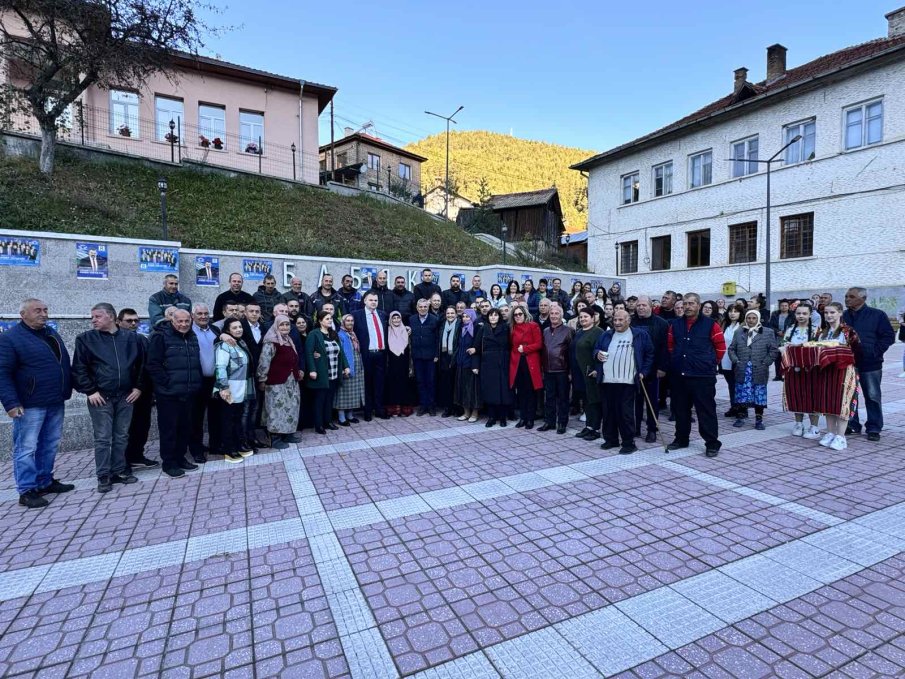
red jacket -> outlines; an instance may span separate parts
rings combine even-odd
[[[514,387],[521,355],[525,356],[530,376],[535,390],[543,388],[540,353],[543,347],[543,343],[540,328],[537,323],[532,321],[516,324],[512,327],[509,376],[510,388]],[[518,352],[518,345],[523,345],[524,354]]]

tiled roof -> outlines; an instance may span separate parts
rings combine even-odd
[[[694,123],[718,116],[722,113],[761,101],[765,98],[819,77],[828,75],[860,62],[902,49],[905,45],[905,35],[874,40],[840,50],[786,71],[784,75],[770,82],[746,83],[748,97],[740,101],[735,94],[727,95],[680,119],[660,129],[573,165],[572,169],[587,170],[600,162],[621,156],[634,151],[634,147],[680,130]]]
[[[333,141],[336,147],[343,146],[351,142],[359,142],[392,152],[404,157],[421,162],[427,162],[427,158],[392,144],[380,138],[360,132],[357,132]],[[319,151],[324,152],[329,150],[331,145],[328,143],[320,146]]]
[[[493,210],[511,209],[522,207],[527,207],[546,204],[553,196],[558,195],[557,188],[552,188],[527,192],[495,195],[491,196],[490,201]]]

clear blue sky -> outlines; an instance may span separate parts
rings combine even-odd
[[[370,119],[381,136],[401,144],[444,129],[442,121],[424,115],[424,109],[450,114],[461,104],[466,107],[457,117],[460,129],[484,129],[595,150],[604,150],[658,128],[731,91],[733,69],[746,66],[752,81],[764,79],[767,46],[779,42],[787,47],[790,68],[837,49],[887,35],[884,15],[904,0],[850,2],[777,0],[744,3],[708,2],[552,2],[495,0],[448,3],[402,0],[387,2],[290,2],[286,0],[241,1],[229,6],[220,21],[240,28],[208,43],[208,51],[224,59],[294,77],[336,86],[337,137],[345,125],[358,127]],[[321,119],[321,143],[329,139],[329,116],[326,110]]]

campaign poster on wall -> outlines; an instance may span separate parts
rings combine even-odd
[[[464,291],[465,288],[465,282],[466,278],[464,273],[455,273],[454,276],[458,277],[461,286]]]
[[[497,283],[504,286],[510,282],[510,281],[515,280],[515,274],[508,272],[497,272]]]
[[[263,280],[265,276],[273,273],[273,261],[253,258],[243,258],[243,275],[246,280]]]
[[[363,293],[371,288],[379,271],[379,267],[374,266],[359,267],[358,275],[360,279],[360,283],[358,290]]]
[[[179,256],[178,249],[158,247],[140,246],[138,249],[138,255],[140,267],[140,271],[145,272],[178,273],[178,260]]]
[[[76,269],[77,278],[84,279],[106,280],[108,276],[108,253],[106,244],[93,242],[75,242],[77,264]]]
[[[0,266],[40,266],[40,242],[36,239],[2,236],[0,239]]]
[[[0,335],[8,331],[17,325],[21,321],[11,320],[6,321],[0,321]],[[58,333],[58,325],[56,321],[48,321],[46,326]]]
[[[196,285],[201,286],[210,286],[219,287],[219,257],[201,255],[194,258],[196,274]]]

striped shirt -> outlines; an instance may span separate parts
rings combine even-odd
[[[630,328],[623,332],[614,332],[608,351],[608,356],[603,366],[604,383],[615,384],[633,384],[635,380],[636,370],[633,346],[633,336]]]

